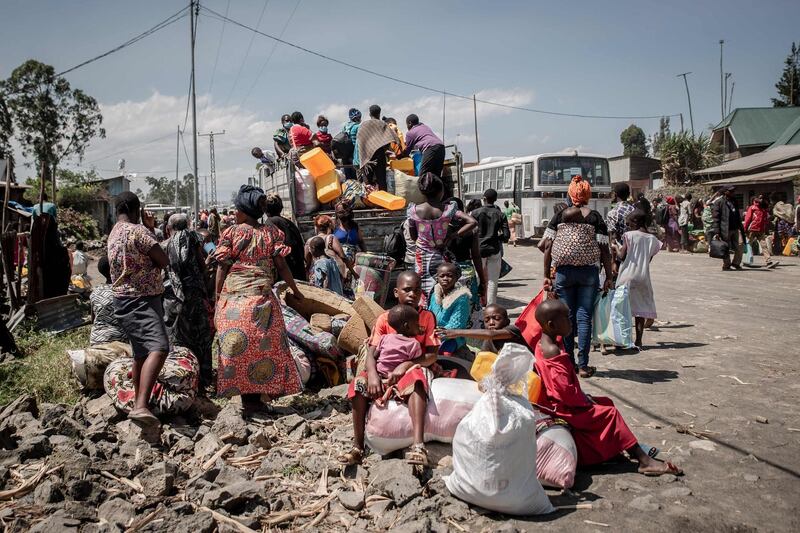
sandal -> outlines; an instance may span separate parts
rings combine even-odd
[[[154,415],[149,410],[144,408],[135,409],[130,412],[127,417],[128,419],[148,425],[158,425],[160,422],[158,418]]]
[[[657,471],[643,471],[639,470],[639,473],[649,477],[657,477],[669,474],[677,476],[683,475],[683,470],[679,468],[672,463],[668,461],[664,462],[665,469]]]
[[[428,453],[424,444],[415,444],[410,447],[408,452],[405,455],[405,461],[409,464],[413,465],[428,466]]]
[[[587,366],[585,367],[581,367],[578,372],[578,375],[582,378],[588,378],[592,377],[595,373],[596,372],[596,368],[591,366]]]
[[[352,449],[344,454],[340,455],[337,459],[339,463],[348,466],[361,464],[363,460],[364,454],[364,450],[354,447]]]

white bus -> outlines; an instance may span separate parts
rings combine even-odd
[[[589,203],[589,207],[596,210],[605,217],[610,208],[610,179],[608,162],[605,156],[594,154],[580,154],[576,153],[550,153],[513,158],[484,158],[477,166],[467,167],[463,170],[464,193],[463,198],[466,203],[475,198],[480,199],[486,189],[492,188],[498,192],[497,206],[503,209],[505,200],[513,201],[522,211],[524,235],[541,235],[558,205],[566,202],[568,186],[572,175],[579,172],[592,186],[592,198]],[[523,236],[518,228],[518,237]]]

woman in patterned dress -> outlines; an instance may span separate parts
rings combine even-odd
[[[426,173],[420,177],[418,184],[420,192],[426,197],[426,202],[418,205],[411,203],[408,208],[409,232],[411,237],[416,243],[415,270],[422,280],[422,305],[426,305],[428,297],[436,282],[435,277],[439,265],[446,261],[445,256],[449,243],[457,237],[464,237],[472,233],[477,224],[475,218],[457,209],[456,202],[443,203],[444,186],[440,178],[432,173]],[[449,232],[448,228],[453,219],[464,224],[455,232]]]
[[[284,244],[284,235],[275,225],[259,223],[266,199],[264,193],[260,188],[244,185],[240,188],[236,201],[236,223],[223,232],[214,255],[219,265],[216,280],[217,305],[215,315],[216,334],[212,348],[218,359],[218,395],[226,397],[241,395],[244,409],[257,410],[261,405],[261,394],[272,399],[302,391],[302,382],[290,350],[280,305],[272,290],[275,270],[291,289],[296,298],[303,299],[284,258],[291,251]]]

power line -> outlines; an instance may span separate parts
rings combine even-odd
[[[256,86],[265,69],[269,63],[276,50],[278,43],[276,40],[266,60],[260,69],[253,83],[240,104],[241,107],[247,100]],[[278,38],[282,38],[297,10],[302,0],[297,0],[297,1],[293,10],[287,19]]]
[[[210,96],[211,92],[214,82],[215,74],[217,67],[221,49],[221,47],[227,22],[223,20],[223,23],[221,31],[214,64],[212,70],[209,85],[207,92],[207,97],[206,110],[208,109],[210,102]],[[228,0],[225,11],[225,16],[227,17],[229,11],[230,5],[230,0]]]
[[[296,44],[266,33],[225,16],[205,6],[201,6],[202,10],[214,16],[219,20],[222,20],[273,40],[277,42],[329,61],[378,77],[431,92],[465,100],[473,100],[472,96],[465,96],[391,76],[341,60]],[[581,118],[604,119],[655,119],[667,116],[671,117],[678,116],[678,114],[664,114],[644,116],[620,115],[597,115],[557,112],[553,111],[517,106],[481,99],[476,99],[477,102],[504,108],[548,115]]]
[[[176,13],[142,33],[115,47],[110,50],[83,62],[57,74],[57,76],[61,76],[108,56],[127,47],[164,28],[176,22],[186,16],[188,6],[183,8]]]
[[[222,107],[225,107],[233,94],[234,93],[252,47],[255,37],[255,32],[259,34],[258,30],[253,28],[254,34],[252,35],[245,54],[236,76],[234,83],[227,97],[224,102]],[[260,24],[261,22],[270,0],[265,0],[256,24],[256,29]],[[215,11],[214,13],[219,16],[221,21],[228,22],[234,22],[226,16],[219,15]],[[200,9],[205,9],[203,5]]]
[[[173,135],[170,133],[159,137],[145,142],[132,148],[128,148],[99,157],[94,159],[90,161],[85,162],[85,164],[89,165],[95,162],[103,160],[113,156],[125,154],[133,152],[145,147],[146,146],[153,143],[164,139]]]

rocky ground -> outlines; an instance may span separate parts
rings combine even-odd
[[[623,461],[580,472],[571,492],[547,491],[560,510],[549,516],[514,518],[468,506],[449,495],[441,478],[450,468],[450,446],[431,444],[431,455],[437,466],[421,473],[397,458],[370,455],[363,466],[342,468],[334,458],[351,443],[352,431],[343,387],[284,399],[266,413],[243,419],[236,405],[200,401],[183,417],[166,420],[160,432],[146,430],[122,418],[104,395],[72,406],[40,404],[27,395],[0,409],[0,521],[8,531],[163,531],[186,532],[286,530],[329,531],[569,531],[797,531],[800,527],[796,512],[800,499],[800,424],[797,347],[797,334],[798,262],[790,259],[774,272],[759,270],[725,273],[708,257],[664,254],[653,260],[654,281],[661,319],[669,322],[644,338],[648,349],[638,354],[591,355],[599,374],[584,382],[588,393],[612,397],[637,435],[687,471],[684,477],[647,478],[635,473],[635,465]],[[506,253],[515,270],[502,283],[501,302],[517,314],[541,285],[541,255],[532,248],[515,248]]]

